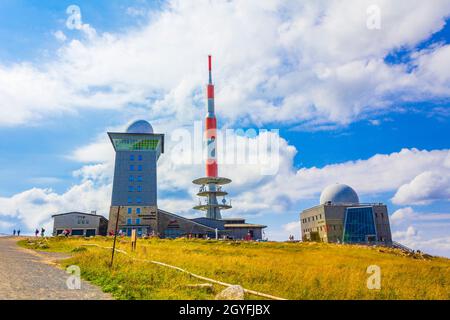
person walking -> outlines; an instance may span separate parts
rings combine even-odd
[[[41,236],[44,237],[45,231],[45,229],[43,228],[41,228]]]
[[[16,230],[14,228],[13,232],[13,236],[17,235],[16,234]]]
[[[38,237],[39,231],[37,228],[35,231],[35,237]]]
[[[21,229],[20,231],[20,228],[17,232],[17,236],[20,236]]]

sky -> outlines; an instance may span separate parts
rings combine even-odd
[[[245,217],[248,221],[267,225],[266,236],[272,240],[287,240],[290,234],[300,237],[299,212],[318,204],[321,191],[329,184],[346,183],[356,190],[362,202],[384,202],[388,207],[394,240],[432,254],[450,257],[450,0],[422,1],[418,0],[292,1],[284,0],[196,1],[127,1],[3,0],[0,4],[0,233],[10,234],[14,228],[28,234],[43,226],[52,230],[51,215],[59,212],[96,210],[107,217],[109,211],[114,152],[105,132],[123,130],[135,119],[147,119],[157,132],[166,134],[166,149],[158,164],[158,205],[163,209],[188,217],[200,216],[192,208],[198,201],[192,180],[204,175],[201,150],[188,151],[189,145],[180,147],[179,133],[190,135],[191,146],[203,138],[194,131],[206,115],[207,54],[213,54],[213,78],[216,88],[216,108],[219,129],[247,145],[263,146],[265,140],[275,141],[268,162],[250,147],[242,149],[248,160],[220,162],[219,174],[234,180],[227,188],[234,208],[223,213],[227,217]]]

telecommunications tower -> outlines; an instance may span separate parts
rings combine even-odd
[[[228,193],[223,190],[222,186],[230,183],[231,179],[220,177],[218,176],[217,153],[216,143],[217,135],[217,122],[215,114],[214,97],[214,85],[212,84],[211,59],[211,55],[208,56],[209,78],[209,82],[207,86],[207,106],[208,110],[205,122],[205,135],[207,147],[206,173],[206,177],[195,179],[193,183],[200,186],[199,192],[197,194],[201,199],[205,198],[205,200],[200,200],[199,204],[193,208],[199,210],[206,211],[206,217],[212,219],[221,220],[221,210],[230,209],[232,203],[228,203],[225,197]],[[222,199],[219,203],[217,197],[222,197]]]

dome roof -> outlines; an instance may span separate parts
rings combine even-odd
[[[340,184],[336,183],[337,184],[330,185],[323,190],[320,197],[320,204],[323,204],[327,202],[336,203],[359,203],[359,198],[357,194],[354,189],[349,186],[344,184]]]
[[[126,131],[128,133],[151,134],[153,133],[153,129],[150,123],[144,120],[138,120],[129,125],[129,126]]]

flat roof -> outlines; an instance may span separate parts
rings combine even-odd
[[[51,216],[52,218],[58,216],[74,214],[81,215],[85,215],[97,217],[103,218],[107,220],[108,219],[103,216],[104,215],[88,213],[78,212],[69,212],[65,213],[55,214]]]
[[[244,223],[246,224],[225,224],[224,227],[227,228],[265,228],[268,226],[256,224],[248,224]]]
[[[314,206],[303,210],[302,213],[316,208],[330,206],[334,206],[339,207],[337,206],[344,207],[366,207],[371,206],[369,207],[376,206],[386,206],[386,204],[379,202],[381,203],[325,203]]]

